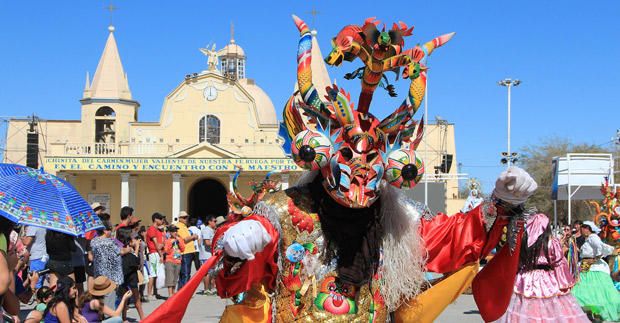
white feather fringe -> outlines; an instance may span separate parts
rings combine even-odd
[[[383,267],[382,278],[380,282],[380,290],[389,311],[394,311],[406,301],[418,295],[426,281],[424,274],[424,270],[427,254],[418,231],[420,215],[411,200],[398,189],[383,182],[380,192],[381,204],[381,212],[383,220],[384,233],[383,244]]]

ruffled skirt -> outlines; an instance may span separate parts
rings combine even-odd
[[[519,294],[513,293],[511,300],[506,312],[497,322],[520,322],[524,323],[535,322],[550,322],[567,323],[590,322],[585,314],[573,296],[569,294],[546,298],[528,298]]]
[[[566,266],[560,266],[550,270],[546,270],[538,269],[518,274],[515,281],[514,292],[528,298],[548,298],[567,294],[574,285],[574,279]]]
[[[611,279],[610,275],[604,272],[596,271],[588,271],[580,273],[580,281],[573,288],[572,293],[584,310],[590,311],[594,314],[601,317],[605,321],[620,321],[620,294],[616,289]]]

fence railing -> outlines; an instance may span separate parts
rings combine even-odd
[[[66,143],[63,150],[65,155],[72,156],[167,156],[187,148],[192,145],[185,144],[181,145],[181,144],[174,145],[170,144],[158,144],[140,143],[136,144],[122,143],[94,143],[90,144],[72,143]]]

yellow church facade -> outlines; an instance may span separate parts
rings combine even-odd
[[[110,27],[106,44],[92,79],[87,75],[81,101],[81,120],[35,120],[11,119],[8,124],[6,146],[3,162],[26,164],[27,150],[26,133],[36,133],[38,138],[37,152],[39,164],[48,172],[63,177],[73,184],[90,203],[97,202],[105,205],[116,223],[121,206],[133,206],[137,216],[149,224],[152,212],[160,212],[173,220],[182,209],[194,216],[223,215],[227,212],[226,193],[232,189],[232,178],[238,166],[244,169],[239,181],[242,194],[250,194],[246,184],[251,181],[261,181],[269,171],[287,171],[279,175],[284,189],[294,182],[302,171],[285,154],[281,147],[282,139],[278,136],[279,122],[274,105],[269,96],[245,73],[246,61],[245,51],[232,39],[224,48],[200,48],[201,52],[208,57],[203,71],[186,75],[165,98],[159,120],[155,122],[138,122],[139,103],[132,95],[115,39],[114,27]],[[447,212],[457,211],[463,204],[463,200],[458,195],[458,175],[456,166],[441,170],[449,154],[450,163],[456,164],[453,124],[430,124],[426,132],[427,152],[426,165],[428,181],[441,184],[441,202]],[[320,89],[331,83],[321,58],[313,59],[314,81]],[[321,55],[315,36],[313,55]],[[420,154],[425,154],[423,144]]]

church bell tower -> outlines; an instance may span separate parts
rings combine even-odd
[[[115,28],[111,24],[108,28],[109,34],[95,73],[91,82],[88,72],[86,76],[86,82],[81,101],[82,109],[81,117],[82,123],[82,143],[116,144],[129,142],[129,122],[136,122],[139,105],[132,97],[128,82],[127,75],[124,71],[114,34]]]

